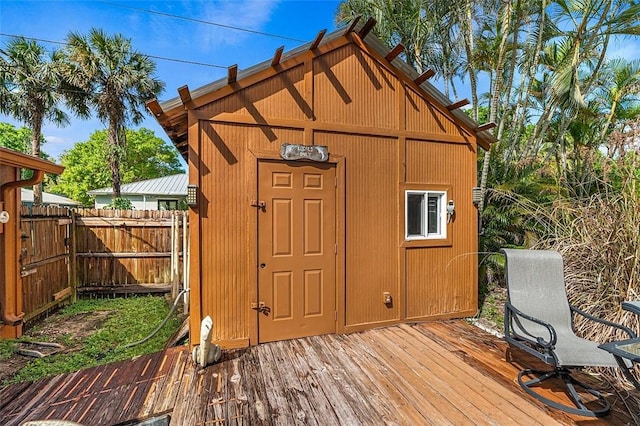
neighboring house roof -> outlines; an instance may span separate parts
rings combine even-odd
[[[417,83],[427,96],[444,106],[448,106],[454,104],[449,99],[430,83],[422,79],[415,70],[398,56],[393,54],[389,48],[370,31],[375,24],[375,20],[371,20],[363,24],[358,22],[358,18],[345,28],[339,29],[323,37],[324,32],[320,33],[316,39],[281,55],[277,52],[273,59],[269,59],[245,70],[238,70],[236,66],[229,67],[229,75],[238,73],[233,77],[234,87],[244,87],[252,83],[239,84],[240,81],[264,71],[297,56],[302,55],[312,49],[318,49],[323,45],[341,37],[346,36],[353,31],[357,33],[365,45],[384,58],[393,57],[389,62],[393,67],[410,80]],[[187,106],[191,105],[196,108],[205,103],[209,95],[230,85],[230,77],[228,76],[191,91],[179,89],[180,96],[160,103],[156,99],[147,103],[148,108],[154,115],[183,156],[187,157],[187,131],[188,127]],[[479,145],[486,149],[497,139],[491,132],[480,127],[477,122],[470,117],[462,110],[455,108],[449,112],[461,123],[476,134]]]
[[[74,206],[80,206],[81,203],[66,197],[45,192],[43,192],[43,204],[46,205]],[[33,195],[33,191],[25,188],[21,188],[21,201],[24,203],[33,203],[34,198]]]
[[[187,174],[177,174],[175,175],[167,176],[154,179],[145,180],[121,185],[121,195],[169,195],[186,196],[187,192],[188,178]],[[114,190],[110,187],[88,191],[88,195],[111,195]]]

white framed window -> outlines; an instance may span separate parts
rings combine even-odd
[[[412,240],[439,239],[446,239],[447,221],[446,205],[447,195],[447,191],[407,190],[405,193],[405,240]]]

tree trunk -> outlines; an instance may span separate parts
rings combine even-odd
[[[38,120],[36,119],[32,126],[31,155],[38,158],[40,157],[40,144],[41,134],[42,120]],[[38,183],[32,187],[33,191],[33,205],[37,206],[42,205],[43,200],[42,187],[42,183]]]
[[[544,25],[545,21],[547,4],[546,0],[542,0],[540,7],[540,11],[538,20],[536,44],[533,52],[530,51],[526,53],[528,58],[525,62],[525,69],[529,70],[527,74],[523,73],[520,87],[516,113],[514,116],[513,124],[509,133],[513,141],[507,160],[510,160],[513,156],[515,145],[519,145],[521,141],[516,139],[520,134],[524,133],[525,127],[525,119],[527,115],[529,104],[529,95],[532,91],[532,87],[535,81],[535,74],[539,63],[540,53],[543,45]],[[521,161],[528,148],[525,144],[521,151],[518,159]]]
[[[464,8],[464,15],[461,21],[464,29],[464,34],[463,38],[465,51],[467,57],[468,71],[471,89],[471,100],[473,107],[473,118],[476,122],[478,119],[479,105],[477,91],[477,80],[475,62],[474,58],[475,44],[472,21],[473,23],[473,18],[472,5],[470,0],[466,0]]]
[[[114,120],[110,120],[109,125],[107,147],[107,158],[111,175],[113,192],[113,199],[121,197],[121,180],[120,169],[121,149],[119,125]]]
[[[511,6],[508,1],[505,6],[506,10],[503,11],[504,17],[504,29],[501,41],[500,41],[497,64],[495,75],[495,82],[492,88],[492,94],[489,118],[489,122],[496,122],[498,114],[498,106],[503,86],[503,74],[504,70],[503,66],[507,39],[511,25]],[[481,216],[484,208],[484,201],[487,184],[490,159],[492,149],[485,152],[480,184],[481,198],[478,207],[479,213]],[[501,134],[497,136],[498,141],[495,143],[500,143]]]

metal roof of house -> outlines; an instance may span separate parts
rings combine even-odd
[[[187,193],[188,178],[187,174],[178,174],[169,176],[129,183],[121,186],[121,195],[186,195]],[[111,187],[88,191],[88,195],[109,195],[113,193],[113,189]]]
[[[43,192],[43,204],[48,205],[71,206],[78,206],[82,204],[71,199],[59,195]],[[21,201],[24,203],[33,203],[33,191],[25,188],[21,188]]]
[[[230,85],[230,76],[233,75],[233,81],[239,81],[289,59],[341,37],[347,36],[353,32],[368,46],[385,58],[391,54],[391,49],[370,31],[376,23],[374,19],[361,23],[358,16],[352,23],[331,33],[325,35],[325,31],[321,31],[316,39],[292,50],[284,53],[279,49],[273,59],[269,59],[244,70],[238,70],[237,65],[229,67],[229,75],[189,92],[186,86],[178,89],[180,96],[160,103],[156,99],[147,103],[148,108],[161,125],[180,152],[186,159],[187,147],[187,109],[185,104]],[[416,70],[409,65],[397,55],[391,55],[394,57],[388,62],[402,75],[415,82],[430,97],[444,106],[455,105],[434,86],[419,75]],[[495,142],[496,138],[490,130],[494,124],[490,122],[488,126],[481,126],[464,112],[457,107],[450,109],[451,114],[467,127],[474,130],[479,143],[483,148],[488,149],[491,143]],[[464,100],[461,104],[469,101]]]

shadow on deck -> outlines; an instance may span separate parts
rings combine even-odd
[[[395,326],[346,335],[327,335],[266,344],[225,353],[223,362],[201,370],[195,368],[185,347],[175,348],[129,361],[106,365],[29,383],[11,385],[0,390],[0,423],[8,426],[38,419],[62,419],[88,425],[135,424],[137,420],[166,415],[172,425],[280,424],[355,425],[397,424],[402,425],[482,425],[486,424],[569,425],[635,424],[626,407],[627,395],[603,389],[613,406],[612,414],[602,419],[573,416],[549,408],[526,395],[514,381],[522,360],[531,361],[527,354],[510,351],[510,362],[505,361],[506,345],[503,341],[459,320]]]

